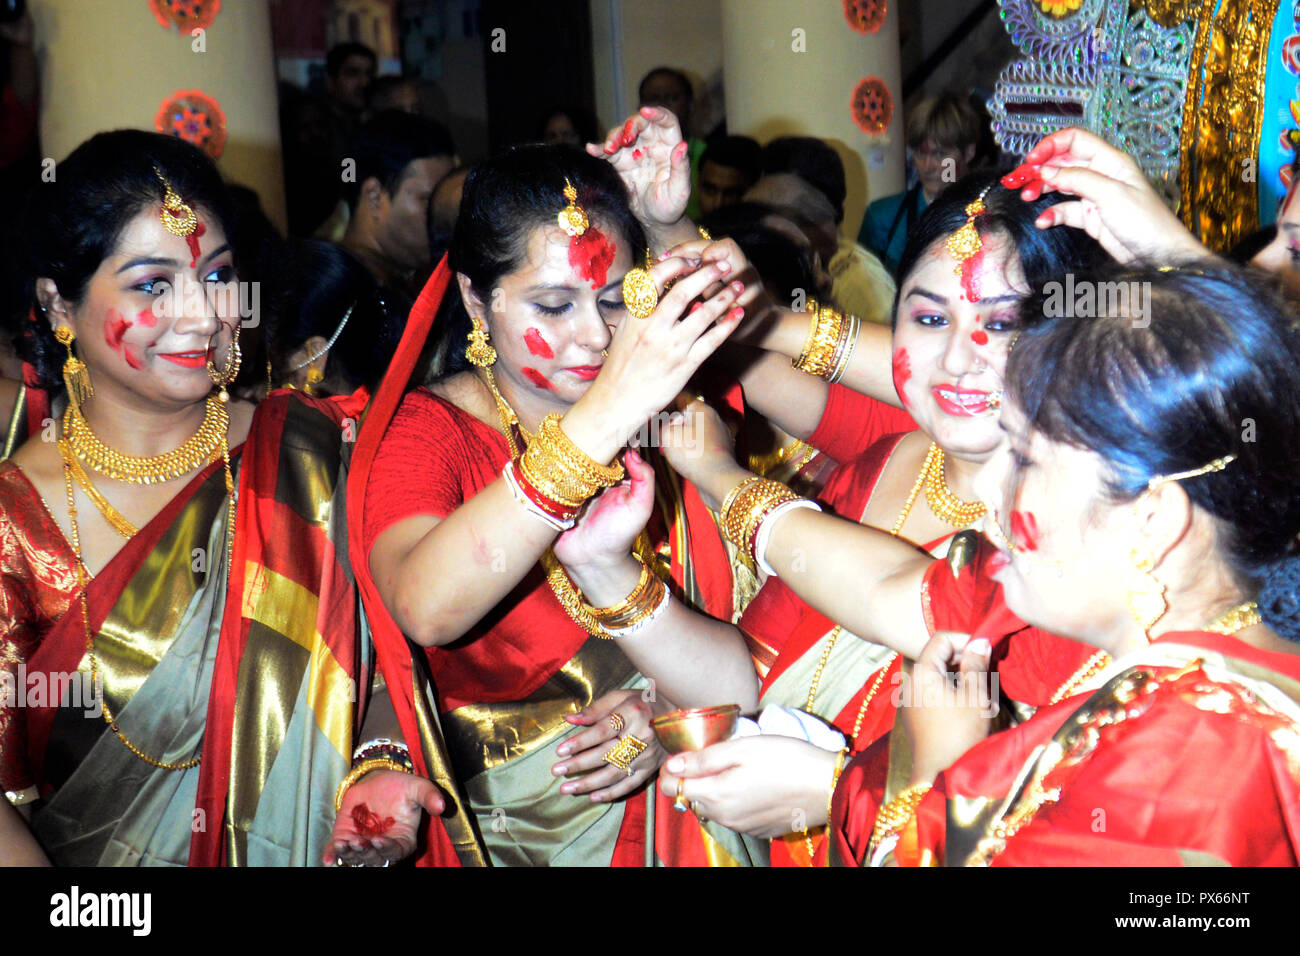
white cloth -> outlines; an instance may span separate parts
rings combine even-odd
[[[767,734],[802,739],[822,749],[837,753],[847,745],[844,735],[820,718],[804,711],[773,704],[762,709],[757,721],[741,717],[731,739]]]

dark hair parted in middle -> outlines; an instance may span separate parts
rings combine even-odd
[[[1043,211],[1062,200],[1055,194],[1049,194],[1031,202],[1022,201],[1017,190],[1010,190],[1000,184],[1000,173],[977,173],[967,175],[944,191],[927,207],[910,232],[897,272],[898,291],[893,307],[897,315],[898,299],[908,278],[934,244],[943,242],[966,223],[968,205],[984,193],[985,212],[976,217],[975,225],[982,238],[1004,236],[1014,248],[1030,292],[1071,272],[1082,272],[1108,261],[1109,257],[1096,242],[1080,230],[1062,226],[1041,230],[1033,224]]]
[[[1075,289],[1088,284],[1095,290],[1095,318],[1081,318],[1051,300],[1061,289],[1049,288],[1023,302],[1022,313],[1056,316],[1023,331],[1011,353],[1005,377],[1007,395],[1025,412],[1028,427],[1052,441],[1096,452],[1108,465],[1108,496],[1119,503],[1139,496],[1152,478],[1201,468],[1221,457],[1237,456],[1225,469],[1179,482],[1193,504],[1217,519],[1221,550],[1248,594],[1260,589],[1259,603],[1266,622],[1282,636],[1300,641],[1300,499],[1295,478],[1300,472],[1300,335],[1295,314],[1267,277],[1214,260],[1177,267],[1110,267],[1074,279]]]
[[[529,241],[537,227],[556,227],[557,214],[567,205],[563,192],[567,178],[577,191],[577,201],[592,222],[616,244],[627,243],[637,262],[647,245],[643,229],[631,210],[626,189],[618,173],[605,161],[589,156],[585,151],[568,146],[522,145],[474,166],[465,181],[459,214],[448,255],[450,268],[468,278],[475,293],[486,303],[502,277],[521,268]],[[435,376],[440,377],[470,368],[462,353],[471,324],[458,295],[446,295],[434,336],[433,368]]]

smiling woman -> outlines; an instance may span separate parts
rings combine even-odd
[[[330,837],[335,790],[348,772],[361,704],[355,687],[370,670],[370,652],[348,572],[333,556],[346,470],[343,417],[361,409],[281,395],[254,409],[226,394],[239,365],[237,298],[215,296],[216,286],[235,281],[226,190],[208,158],[174,137],[120,130],[93,137],[60,164],[57,182],[41,187],[26,228],[23,269],[33,313],[11,330],[32,372],[62,410],[54,442],[36,435],[0,466],[0,663],[11,686],[37,677],[70,688],[61,698],[18,707],[12,694],[0,697],[0,781],[31,827],[6,826],[0,859],[20,845],[57,863],[86,865],[305,864],[318,862]],[[430,782],[381,771],[348,789],[344,810],[362,800],[401,824],[381,852],[396,857],[411,851],[422,808],[436,809]],[[241,667],[247,653],[261,655],[257,668]],[[290,621],[276,607],[298,608]]]

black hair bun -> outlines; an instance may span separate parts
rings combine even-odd
[[[1268,572],[1258,599],[1259,609],[1265,623],[1280,636],[1291,641],[1300,642],[1300,555],[1291,555],[1275,563]]]

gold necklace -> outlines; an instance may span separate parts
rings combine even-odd
[[[65,466],[71,473],[91,501],[110,525],[121,537],[129,539],[137,533],[138,529],[115,508],[94,485],[78,461],[67,437],[59,439],[58,446]]]
[[[982,502],[968,502],[955,495],[947,486],[945,474],[945,456],[943,451],[936,443],[932,443],[923,469],[925,476],[924,488],[927,504],[934,515],[947,524],[959,528],[969,527],[986,516],[986,508]]]
[[[94,650],[94,637],[90,628],[86,591],[88,583],[82,554],[73,486],[74,469],[78,455],[75,442],[68,433],[69,423],[82,427],[94,447],[128,463],[153,462],[177,454],[194,441],[194,437],[179,449],[153,459],[131,458],[108,449],[95,437],[75,406],[71,404],[64,419],[65,434],[60,443],[64,464],[65,488],[69,512],[71,539],[78,578],[83,626],[88,658],[91,666],[91,679],[103,719],[115,735],[133,755],[152,766],[166,771],[180,771],[193,768],[200,763],[201,754],[187,761],[172,763],[159,760],[145,753],[122,733],[104,694]],[[227,495],[227,588],[232,564],[236,512],[234,483],[230,462],[227,431],[229,416],[224,403],[214,396],[209,396],[204,424],[196,435],[201,434],[213,412],[214,404],[219,413],[216,417],[223,422],[216,441],[216,454],[202,464],[209,463],[219,457],[223,460]],[[130,481],[135,479],[109,474],[113,478]],[[136,482],[150,484],[162,479],[156,478],[152,481]]]
[[[1261,623],[1262,618],[1256,601],[1248,601],[1234,607],[1204,627],[1204,630],[1225,635],[1231,635],[1247,627]]]
[[[1058,688],[1049,701],[1049,705],[1055,704],[1066,698],[1077,687],[1105,669],[1112,662],[1109,653],[1103,650],[1099,650],[1094,654],[1069,678]]]
[[[64,417],[64,433],[78,459],[95,471],[112,479],[141,484],[154,484],[181,477],[209,464],[219,458],[229,425],[229,414],[224,404],[214,395],[207,399],[204,419],[196,433],[174,450],[156,456],[146,457],[130,456],[113,450],[100,441],[82,415],[77,405],[70,403]]]

